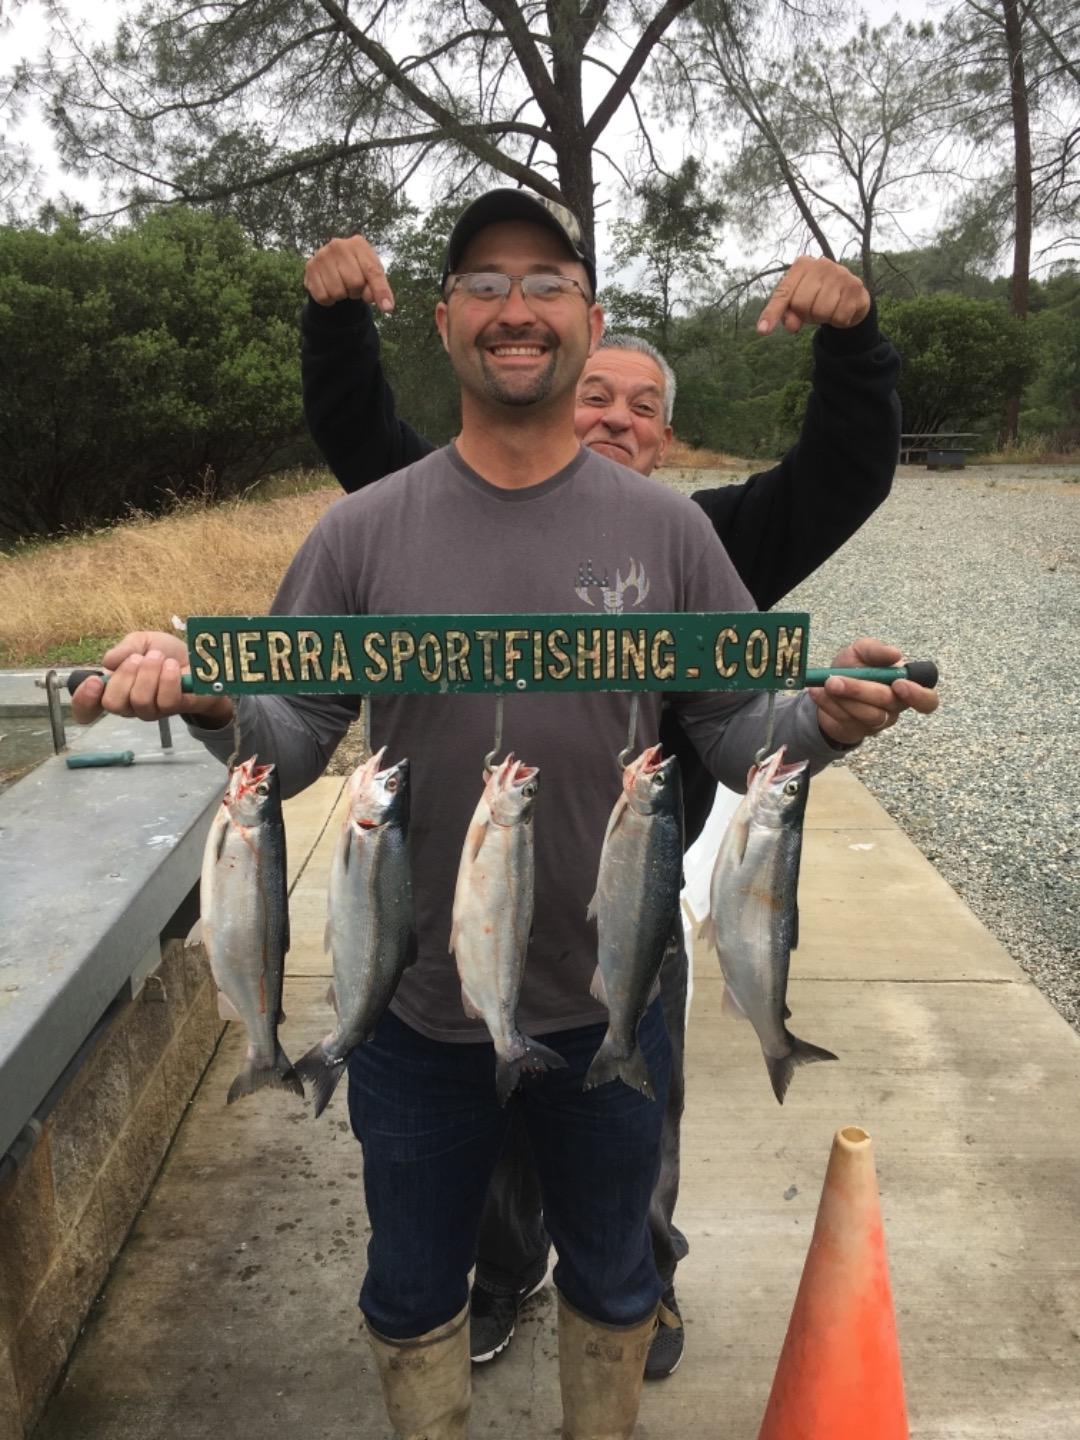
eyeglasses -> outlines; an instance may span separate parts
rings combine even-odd
[[[477,272],[453,275],[450,279],[447,296],[460,289],[469,299],[485,302],[505,301],[509,297],[514,281],[520,284],[523,298],[543,303],[558,301],[576,292],[588,301],[589,297],[576,279],[553,273],[535,273],[523,276],[505,274],[500,272]]]

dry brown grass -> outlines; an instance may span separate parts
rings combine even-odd
[[[696,448],[675,438],[665,456],[663,468],[686,469],[746,470],[754,468],[753,463],[741,458],[720,452]]]
[[[162,519],[139,519],[94,534],[35,545],[0,557],[0,662],[9,665],[74,662],[98,658],[105,644],[136,628],[170,629],[172,615],[265,613],[287,565],[315,521],[342,492],[335,487],[257,503],[229,502],[213,506],[189,505]]]

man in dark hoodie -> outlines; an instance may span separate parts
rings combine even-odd
[[[900,418],[895,388],[900,363],[896,350],[879,332],[872,299],[856,275],[830,260],[803,256],[784,275],[758,320],[759,334],[816,323],[812,388],[799,440],[776,466],[737,484],[698,491],[692,497],[708,516],[743,581],[761,608],[770,607],[834,553],[888,495],[898,453]],[[350,493],[422,457],[436,447],[397,417],[394,396],[383,371],[373,309],[392,314],[395,299],[379,257],[362,235],[331,240],[309,260],[304,276],[309,298],[302,313],[302,372],[305,415],[313,438],[342,487]],[[545,1279],[550,1244],[543,1225],[538,1182],[521,1126],[516,1123],[490,1188],[483,1221],[471,1305],[471,1352],[474,1363],[494,1359],[513,1337],[519,1306]],[[647,342],[629,336],[605,335],[583,371],[578,387],[575,429],[583,445],[647,476],[661,463],[671,442],[676,379],[665,358]],[[689,1247],[672,1220],[679,1185],[679,1129],[684,1097],[682,1056],[689,969],[681,934],[673,937],[662,975],[662,994],[674,1060],[665,1121],[662,1166],[649,1217],[656,1263],[666,1286],[662,1318],[648,1355],[646,1378],[671,1374],[683,1355],[684,1333],[674,1287],[674,1269]],[[665,752],[678,754],[683,781],[688,847],[700,833],[717,789],[673,715],[660,730]],[[621,604],[601,585],[584,583],[579,592],[588,605]]]

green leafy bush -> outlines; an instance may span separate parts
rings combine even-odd
[[[0,481],[0,534],[26,536],[110,521],[134,509],[155,512],[171,499],[198,492],[233,493],[265,470],[275,453],[304,433],[299,394],[297,318],[302,292],[299,257],[254,249],[234,222],[173,209],[105,239],[86,234],[65,222],[54,232],[0,228]]]

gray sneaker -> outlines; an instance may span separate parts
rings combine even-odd
[[[516,1294],[506,1295],[495,1293],[478,1284],[473,1285],[471,1293],[470,1318],[470,1353],[473,1363],[484,1363],[492,1360],[507,1348],[514,1334],[519,1310],[527,1299],[542,1288],[546,1280],[546,1273],[538,1282],[524,1287]]]
[[[662,1296],[659,1313],[659,1323],[646,1357],[645,1379],[656,1379],[668,1377],[677,1368],[683,1356],[685,1341],[685,1335],[680,1312],[673,1287]]]

